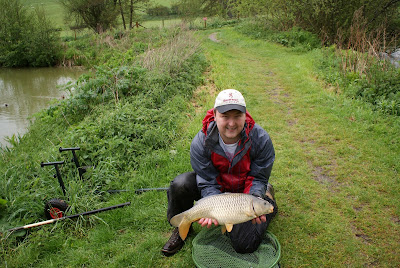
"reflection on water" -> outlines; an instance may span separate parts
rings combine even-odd
[[[0,144],[7,145],[3,137],[20,134],[24,134],[29,123],[29,117],[44,108],[47,108],[52,99],[62,98],[65,93],[59,86],[76,79],[84,72],[80,69],[62,68],[45,68],[23,69],[0,69]]]

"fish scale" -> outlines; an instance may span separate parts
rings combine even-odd
[[[209,196],[199,200],[192,208],[173,217],[170,221],[172,225],[179,228],[179,232],[182,239],[185,239],[189,230],[191,223],[202,218],[209,218],[216,219],[220,225],[223,225],[223,232],[226,230],[231,231],[234,224],[236,224],[248,221],[262,215],[272,213],[273,211],[273,206],[267,201],[248,194],[240,193],[224,193],[217,195]]]

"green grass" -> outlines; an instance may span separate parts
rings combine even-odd
[[[154,28],[171,27],[175,27],[181,24],[182,24],[182,20],[178,18],[174,19],[167,19],[163,21],[158,19],[156,20],[148,20],[141,23],[141,25],[142,25],[147,28]]]
[[[83,149],[78,155],[94,154],[103,159],[87,183],[104,182],[103,187],[133,190],[144,187],[165,187],[178,174],[190,170],[189,151],[190,142],[200,128],[205,111],[212,107],[216,91],[227,88],[235,88],[243,92],[250,112],[255,120],[270,133],[276,152],[276,159],[270,181],[275,187],[279,213],[270,226],[270,230],[277,236],[282,248],[282,267],[396,267],[400,261],[398,243],[400,235],[399,167],[400,148],[399,143],[400,119],[373,112],[367,105],[334,93],[313,75],[314,59],[320,57],[318,50],[302,54],[261,40],[255,41],[228,28],[198,32],[198,36],[211,66],[206,75],[208,83],[196,91],[190,102],[179,105],[179,99],[172,103],[170,109],[182,111],[175,124],[174,140],[166,148],[150,151],[130,163],[131,154],[117,155],[125,145],[121,144],[110,149],[91,146],[98,146],[93,140],[115,146],[126,130],[118,124],[118,120],[130,120],[136,113],[133,102],[114,106],[101,104],[89,112],[89,116],[79,125],[68,126],[69,115],[65,114],[46,137],[36,137],[22,141],[21,151],[16,151],[2,159],[3,163],[12,163],[1,179],[6,182],[10,173],[17,169],[16,176],[33,173],[29,180],[21,179],[20,190],[43,188],[41,177],[51,177],[51,171],[44,171],[37,167],[41,159],[56,160],[58,143],[69,142],[82,143]],[[101,207],[131,201],[131,206],[76,220],[70,220],[33,229],[24,241],[17,243],[17,237],[1,238],[0,267],[20,267],[28,264],[33,267],[79,267],[83,266],[130,267],[194,267],[191,257],[191,242],[194,236],[189,237],[183,250],[169,259],[162,256],[160,250],[169,237],[171,229],[166,219],[167,198],[165,192],[152,192],[136,195],[132,192],[96,197],[79,189],[80,181],[68,185],[75,189],[74,202],[84,202],[76,209],[88,209],[91,204]],[[31,217],[21,219],[21,224],[31,223],[38,213],[40,204],[28,201],[26,211]],[[210,41],[208,36],[216,31],[219,43]],[[24,152],[22,147],[31,142],[32,152]],[[108,136],[104,134],[118,130],[118,133]],[[67,130],[59,131],[57,127],[66,126]],[[49,195],[54,193],[53,187],[49,186]],[[70,173],[68,179],[76,181]],[[25,201],[22,196],[16,202]],[[195,231],[201,228],[195,223]],[[125,123],[128,130],[132,125]],[[98,137],[103,132],[103,140]]]

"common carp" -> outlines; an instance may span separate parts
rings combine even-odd
[[[202,218],[209,218],[216,219],[221,226],[222,224],[222,232],[226,231],[231,232],[233,225],[245,222],[253,219],[259,216],[273,212],[273,206],[267,201],[249,194],[239,193],[224,193],[210,196],[203,198],[196,202],[193,207],[171,218],[170,223],[174,226],[179,228],[180,237],[184,240],[187,236],[191,223],[197,221]]]

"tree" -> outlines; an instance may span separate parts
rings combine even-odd
[[[329,42],[333,42],[339,29],[345,36],[349,31],[352,26],[352,20],[356,11],[362,9],[362,15],[367,21],[368,31],[373,31],[385,23],[392,33],[398,32],[398,21],[400,9],[400,0],[382,0],[378,1],[374,0],[232,0],[235,11],[247,16],[262,15],[269,20],[269,25],[271,25],[279,30],[287,30],[295,26],[298,26],[313,33],[317,34]]]
[[[13,67],[24,67],[31,66],[35,67],[50,66],[56,63],[61,52],[61,48],[58,34],[52,26],[52,24],[47,18],[44,11],[40,9],[29,11],[21,4],[19,0],[0,0],[0,31],[0,66]]]
[[[70,17],[74,17],[76,25],[82,25],[82,24],[91,29],[96,33],[100,33],[109,28],[115,25],[119,12],[117,4],[115,0],[61,0],[62,5],[66,8],[67,12],[66,20],[70,20]]]
[[[124,29],[126,29],[126,23],[125,16],[128,16],[129,20],[129,28],[131,29],[134,27],[133,22],[139,20],[139,16],[137,12],[138,11],[145,12],[148,4],[149,0],[118,0],[119,10],[120,8],[120,13],[123,23]]]

